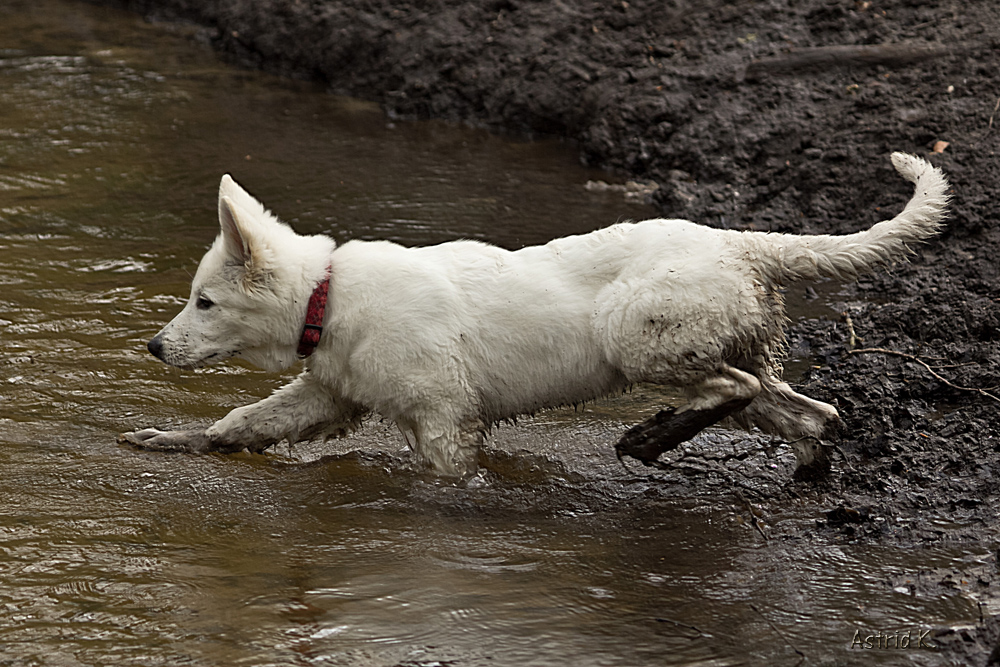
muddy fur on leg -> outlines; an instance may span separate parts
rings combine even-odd
[[[797,465],[793,474],[793,478],[798,481],[813,481],[825,477],[831,469],[831,462],[828,452],[829,446],[817,438],[808,437],[791,443],[796,459]]]
[[[648,466],[663,468],[663,464],[657,460],[662,453],[675,448],[681,443],[688,440],[705,428],[720,421],[726,417],[745,408],[751,401],[746,399],[731,400],[711,409],[691,409],[678,413],[674,407],[662,410],[652,417],[626,431],[614,448],[620,461],[624,455],[634,458]]]
[[[731,415],[732,422],[748,431],[755,427],[768,434],[777,436],[789,444],[796,458],[795,480],[816,480],[830,471],[830,460],[828,455],[829,441],[834,441],[839,437],[842,423],[836,410],[833,406],[796,393],[788,384],[774,378],[767,378],[761,383],[762,391],[746,409]]]
[[[843,432],[845,426],[838,416],[825,422],[818,436],[804,437],[789,443],[796,458],[796,468],[794,472],[794,479],[798,481],[814,481],[824,477],[831,471],[831,461],[829,453],[833,447],[831,443],[839,439]]]

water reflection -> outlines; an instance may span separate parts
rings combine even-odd
[[[960,596],[927,599],[891,595],[872,583],[905,568],[912,555],[887,549],[763,543],[738,521],[718,476],[674,487],[624,471],[609,447],[623,425],[671,398],[646,388],[615,401],[547,413],[496,434],[483,479],[463,489],[411,473],[394,430],[375,420],[350,442],[282,447],[270,456],[168,456],[119,448],[113,434],[139,426],[204,423],[281,385],[283,378],[235,364],[194,373],[168,368],[144,352],[143,342],[179,309],[198,258],[215,235],[214,199],[219,177],[228,171],[302,232],[427,244],[459,237],[483,239],[513,248],[655,212],[581,187],[588,179],[608,177],[580,169],[565,145],[500,140],[480,131],[439,123],[389,124],[375,106],[329,96],[314,86],[226,68],[214,59],[197,28],[147,24],[130,15],[71,2],[10,0],[0,5],[0,536],[0,642],[13,665],[433,665],[558,665],[767,664],[793,654],[751,603],[813,657],[844,658],[855,623],[898,625],[971,619],[972,603]],[[946,566],[970,554],[924,550],[920,557]],[[746,446],[729,432],[705,436]],[[790,511],[787,521],[811,521]]]

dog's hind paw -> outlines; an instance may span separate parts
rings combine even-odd
[[[117,440],[119,444],[127,444],[139,448],[153,451],[199,453],[203,453],[214,450],[212,444],[204,429],[199,429],[179,431],[162,431],[152,428],[119,434]]]
[[[827,443],[815,438],[809,437],[790,443],[796,458],[796,466],[793,477],[796,481],[815,481],[826,476],[831,471],[831,461],[829,452],[832,447]]]
[[[669,408],[661,411],[652,417],[626,431],[615,446],[616,455],[620,461],[626,456],[636,459],[648,467],[665,468],[664,464],[658,461],[658,457],[664,452],[677,446],[683,439],[679,440],[675,437],[671,437],[676,427],[675,408]]]
[[[751,402],[746,399],[735,399],[710,409],[691,409],[678,413],[675,408],[667,408],[626,431],[614,448],[620,461],[626,455],[638,460],[647,466],[665,468],[657,459],[661,454],[692,438],[703,429],[744,408]]]

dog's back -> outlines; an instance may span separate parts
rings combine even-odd
[[[785,314],[780,288],[791,281],[810,277],[851,275],[905,255],[909,244],[934,232],[944,211],[946,182],[940,172],[922,161],[894,156],[895,162],[917,185],[919,194],[900,215],[865,232],[844,236],[802,236],[718,230],[678,219],[619,224],[584,235],[561,238],[544,245],[512,251],[473,241],[459,241],[430,247],[406,248],[387,242],[351,242],[335,250],[330,339],[337,341],[332,378],[347,395],[356,395],[391,418],[448,394],[448,401],[464,403],[463,410],[474,410],[488,423],[557,405],[592,399],[641,381],[684,387],[694,386],[726,365],[741,368],[771,385],[779,383]],[[392,393],[378,391],[386,385],[399,387]]]

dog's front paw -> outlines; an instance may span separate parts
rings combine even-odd
[[[213,450],[211,441],[204,429],[199,429],[179,431],[162,431],[152,428],[139,431],[123,433],[118,436],[118,443],[127,444],[143,449],[155,451],[181,452],[192,453],[204,453]]]

